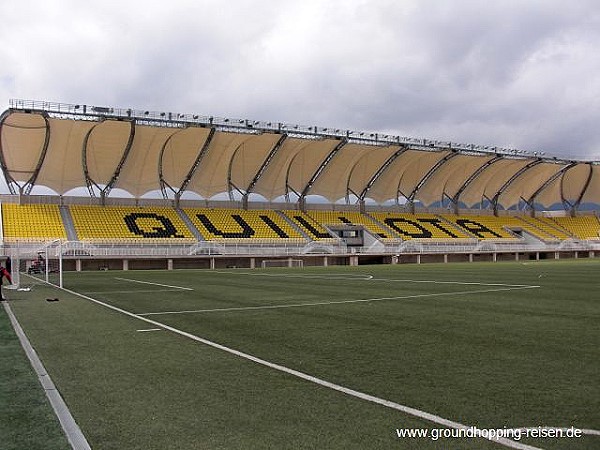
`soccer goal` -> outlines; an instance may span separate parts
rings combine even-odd
[[[280,259],[264,260],[260,263],[262,268],[277,267],[298,267],[303,268],[303,260],[297,259],[286,258],[284,259]]]
[[[4,288],[6,289],[27,290],[35,283],[36,279],[56,286],[63,287],[62,248],[62,240],[53,241],[34,244],[26,242],[16,242],[11,244],[9,248],[5,248],[6,261],[5,266],[10,260],[12,283]]]

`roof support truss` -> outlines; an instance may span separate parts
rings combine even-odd
[[[467,188],[480,174],[490,166],[495,163],[503,159],[501,156],[495,156],[495,157],[487,161],[471,174],[463,184],[454,195],[451,200],[451,204],[453,205],[454,213],[458,214],[459,205],[460,197]]]
[[[339,142],[334,148],[322,162],[316,170],[310,179],[307,183],[300,195],[299,202],[301,206],[301,209],[303,209],[305,198],[308,194],[313,185],[325,168],[331,161],[335,156],[348,142],[348,138],[342,138]]]
[[[392,164],[397,158],[405,152],[409,148],[406,146],[401,146],[401,148],[399,149],[385,161],[373,175],[368,182],[365,187],[359,195],[357,195],[361,204],[363,204],[368,193],[372,187],[375,183],[381,176]]]
[[[50,138],[50,125],[47,112],[43,111],[39,113],[44,120],[45,126],[45,132],[44,141],[38,162],[33,170],[29,179],[21,186],[11,175],[5,159],[1,141],[0,138],[0,166],[5,176],[10,193],[14,195],[19,194],[30,194],[38,176],[46,156]],[[11,110],[6,110],[0,117],[0,137],[2,128],[6,119],[12,112]],[[15,189],[15,186],[18,186],[18,193]]]
[[[437,170],[445,164],[451,159],[460,153],[453,151],[445,156],[434,164],[424,176],[420,180],[415,186],[410,194],[406,197],[409,208],[414,212],[414,201],[419,191],[425,184],[434,174]],[[397,200],[401,193],[398,188]]]
[[[118,178],[122,168],[130,152],[135,136],[135,120],[127,120],[130,124],[130,130],[128,140],[123,150],[122,155],[111,178],[103,188],[96,181],[92,179],[89,173],[89,169],[87,163],[87,152],[89,139],[95,127],[104,122],[102,120],[87,132],[83,141],[82,150],[82,161],[85,179],[88,190],[91,196],[95,196],[94,187],[96,187],[100,193],[101,203],[104,204],[106,196],[108,196]]]
[[[520,169],[504,183],[490,200],[493,210],[495,216],[499,215],[498,214],[498,208],[499,198],[510,185],[530,169],[544,161],[541,159],[537,159],[530,162]]]
[[[247,209],[248,203],[248,196],[253,190],[256,184],[262,176],[274,157],[282,146],[286,140],[288,136],[287,134],[282,134],[269,153],[263,162],[261,166],[249,184],[245,191],[243,195],[243,205],[245,209]]]
[[[198,167],[201,163],[202,159],[205,157],[209,150],[210,145],[216,132],[215,127],[211,127],[208,135],[191,167],[177,192],[175,193],[176,206],[178,206],[179,200],[184,191],[185,191]]]
[[[588,163],[589,170],[588,175],[585,182],[580,194],[575,202],[571,203],[565,198],[564,193],[564,177],[561,181],[561,197],[562,201],[565,206],[565,209],[570,208],[570,215],[574,216],[582,200],[585,193],[589,187],[593,174],[593,165],[590,163]]]
[[[535,200],[540,193],[542,192],[556,180],[564,175],[570,169],[577,165],[576,163],[570,163],[562,168],[543,183],[528,199],[523,199],[524,201],[532,211],[532,215],[535,216]]]

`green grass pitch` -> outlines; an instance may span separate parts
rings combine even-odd
[[[397,428],[444,428],[438,424],[316,384],[192,339],[198,337],[328,382],[470,426],[488,428],[553,426],[600,430],[600,260],[340,267],[292,269],[142,271],[65,273],[65,287],[90,299],[38,283],[31,292],[8,292],[12,308],[93,449],[302,449],[507,448],[483,439],[398,439]],[[546,449],[600,449],[600,435],[577,439],[523,439],[519,442]],[[45,302],[47,297],[60,297],[60,302]],[[154,322],[149,323],[122,310]]]

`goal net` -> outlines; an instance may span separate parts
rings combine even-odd
[[[280,259],[264,260],[260,263],[262,268],[277,267],[303,267],[303,260],[286,258],[287,259]]]
[[[44,282],[62,287],[62,256],[61,241],[60,240],[37,244],[18,242],[12,243],[9,247],[5,246],[3,266],[10,270],[12,283],[4,286],[5,289],[28,290],[32,285],[40,282]]]

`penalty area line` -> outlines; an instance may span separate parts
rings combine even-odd
[[[117,280],[124,281],[143,284],[153,285],[158,286],[175,289],[182,290],[193,291],[194,289],[186,287],[176,286],[170,285],[151,282],[137,280],[124,278],[116,277],[114,278]]]
[[[227,271],[213,270],[211,273],[248,276],[261,277],[284,278],[316,279],[335,280],[339,280],[362,281],[374,279],[373,275],[359,275],[355,276],[339,274],[323,275],[304,274],[296,275],[273,273],[257,273],[233,271]]]
[[[200,343],[252,362],[320,386],[328,388],[359,399],[402,412],[415,417],[450,428],[468,430],[473,427],[414,408],[384,399],[333,383],[282,365],[271,362],[198,336],[162,323],[139,315],[93,298],[65,288],[58,288],[64,291],[130,317],[137,319]],[[507,438],[487,437],[482,438],[507,447],[522,450],[540,450],[539,448],[520,443]]]
[[[269,305],[241,307],[221,308],[190,310],[138,313],[137,316],[165,315],[196,313],[219,312],[244,311],[277,309],[309,307],[358,303],[366,303],[390,300],[398,300],[420,298],[436,297],[456,295],[462,296],[472,294],[498,292],[538,288],[541,286],[524,286],[522,287],[513,287],[489,289],[484,289],[467,291],[435,293],[388,297],[360,299],[306,303],[302,303],[282,305]]]

